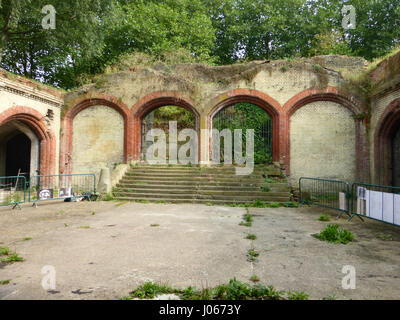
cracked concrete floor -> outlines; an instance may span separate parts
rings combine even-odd
[[[311,235],[320,231],[328,223],[317,221],[318,216],[329,211],[318,208],[282,208],[248,209],[254,217],[253,227],[238,226],[247,209],[220,206],[124,203],[108,202],[82,202],[78,203],[46,202],[35,208],[25,205],[22,211],[0,208],[0,246],[7,246],[24,258],[23,262],[0,266],[0,281],[11,279],[9,284],[0,286],[0,299],[119,299],[147,280],[169,284],[176,287],[190,286],[209,287],[228,282],[233,277],[246,282],[255,273],[264,285],[274,285],[279,290],[306,291],[312,300],[334,295],[340,299],[400,299],[400,228],[373,221],[361,222],[355,219],[349,223],[343,218],[336,221],[334,212],[330,212],[331,222],[341,224],[354,233],[356,241],[348,245],[332,244],[317,240]],[[356,290],[344,290],[341,286],[343,277],[342,268],[346,264],[356,268]],[[56,289],[48,292],[41,287],[42,280],[45,275],[41,273],[43,266],[53,266],[56,273]],[[247,262],[247,251],[252,247],[261,254],[255,263]],[[247,233],[255,234],[258,238],[253,241],[245,239]],[[381,240],[381,236],[391,234],[392,241]],[[33,239],[24,241],[27,236]]]

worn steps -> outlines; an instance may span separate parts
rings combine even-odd
[[[203,168],[197,166],[168,165],[137,165],[131,167],[113,190],[114,196],[120,200],[159,202],[186,203],[210,203],[214,204],[235,203],[246,203],[255,201],[272,202],[285,202],[290,201],[291,197],[287,183],[281,180],[281,170],[276,166],[255,167],[253,173],[247,176],[236,175],[235,166],[218,166]],[[265,183],[264,174],[275,180],[274,183],[268,183],[268,192],[261,190]]]

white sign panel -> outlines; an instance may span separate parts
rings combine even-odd
[[[399,225],[400,225],[400,195],[394,195],[394,224]]]
[[[382,213],[383,199],[382,192],[370,191],[369,194],[369,210],[367,209],[367,213],[369,211],[369,215],[370,217],[375,219],[382,220]]]
[[[389,223],[393,223],[394,203],[394,194],[392,193],[382,193],[383,197],[382,196],[383,202],[382,213],[383,217],[382,220]]]

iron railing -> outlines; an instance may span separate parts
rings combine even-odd
[[[9,176],[5,177],[0,177],[0,206],[6,206],[13,205],[13,209],[17,207],[21,210],[20,204],[26,202],[26,180],[25,176]]]
[[[52,200],[70,198],[85,197],[91,200],[91,196],[96,193],[96,178],[95,174],[67,174],[65,175],[39,175],[31,177],[29,184],[29,202],[33,202],[37,207],[37,202],[40,201]]]
[[[355,182],[352,186],[352,194],[353,194],[351,206],[351,214],[349,221],[355,216],[357,216],[361,219],[365,217],[371,219],[376,220],[395,225],[400,226],[400,187],[377,185]]]
[[[351,196],[349,183],[341,180],[334,180],[319,178],[300,177],[299,182],[299,196],[301,204],[312,204],[340,211],[338,218],[342,216],[345,213],[350,216],[349,211],[349,204]]]

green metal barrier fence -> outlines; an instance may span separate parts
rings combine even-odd
[[[339,180],[333,180],[318,178],[301,177],[299,180],[299,195],[301,204],[312,204],[340,211],[337,218],[341,217],[345,213],[350,216],[349,209],[349,201],[351,197],[349,183]]]
[[[36,207],[38,201],[42,201],[51,200],[71,198],[72,199],[83,197],[91,200],[93,195],[96,193],[96,179],[95,174],[69,174],[65,175],[39,175],[31,177],[29,184],[29,202],[33,202]]]
[[[13,205],[13,209],[17,207],[21,210],[20,204],[26,202],[26,178],[23,176],[10,176],[6,177],[0,177],[0,206],[6,206]]]
[[[355,216],[358,216],[361,220],[363,217],[395,225],[400,226],[400,187],[377,185],[361,183],[353,183],[352,188],[351,215],[349,221]]]

